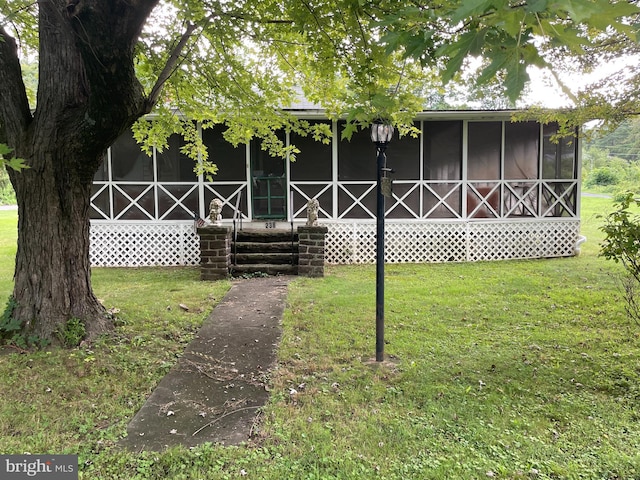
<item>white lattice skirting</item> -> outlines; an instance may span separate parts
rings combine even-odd
[[[389,263],[417,262],[475,261],[574,256],[579,234],[579,220],[567,220],[565,221],[532,221],[421,223],[385,223],[385,261]],[[335,264],[375,262],[376,249],[375,244],[376,224],[327,224],[329,231],[326,243],[326,262]]]
[[[460,261],[476,261],[574,256],[579,236],[579,219],[562,220],[512,221],[497,221],[405,223],[387,222],[385,230],[385,261],[389,263],[410,263]],[[199,244],[192,223],[101,223],[91,225],[91,261],[93,266],[174,266],[199,264]],[[376,223],[335,223],[321,222],[330,229],[326,240],[325,261],[330,264],[375,263],[376,248],[375,243]]]
[[[156,224],[144,223],[92,224],[90,231],[90,258],[92,266],[125,267],[152,266],[173,266],[196,265],[200,264],[199,241],[193,227],[193,222],[186,223],[162,223]]]

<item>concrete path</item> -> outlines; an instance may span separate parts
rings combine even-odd
[[[206,442],[215,442],[231,445],[247,441],[250,437],[259,408],[265,404],[269,395],[266,389],[269,371],[275,361],[275,351],[281,335],[281,320],[285,305],[288,283],[293,277],[268,277],[236,281],[227,294],[206,320],[194,340],[190,343],[174,368],[166,375],[128,426],[128,437],[121,443],[133,450],[160,450],[173,445],[193,446]]]

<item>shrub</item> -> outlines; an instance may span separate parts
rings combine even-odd
[[[22,349],[33,348],[44,348],[49,344],[48,340],[43,339],[36,335],[27,335],[23,333],[22,328],[23,326],[21,322],[13,317],[13,311],[18,305],[13,296],[10,296],[7,302],[4,310],[0,316],[0,342],[15,346]]]
[[[626,313],[640,325],[640,304],[637,296],[640,289],[640,216],[629,211],[632,205],[640,206],[640,200],[636,200],[633,193],[628,193],[619,197],[614,205],[617,209],[605,217],[604,225],[600,229],[606,234],[602,243],[600,255],[617,263],[621,263],[625,270],[626,275],[623,279],[623,291]]]
[[[22,326],[20,322],[13,318],[12,314],[17,304],[12,295],[7,301],[5,308],[0,318],[0,339],[6,340],[11,339],[18,333],[20,332]]]
[[[80,319],[71,317],[59,331],[58,334],[60,340],[66,347],[75,347],[79,345],[86,335],[85,323]]]
[[[609,167],[599,167],[601,168],[596,168],[590,171],[585,181],[585,185],[588,187],[595,186],[603,186],[614,185],[619,182],[619,176],[616,171]]]

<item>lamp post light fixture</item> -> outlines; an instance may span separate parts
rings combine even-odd
[[[383,190],[383,181],[389,180],[387,175],[391,170],[386,167],[386,158],[385,151],[394,134],[394,128],[391,124],[380,121],[376,121],[371,126],[371,140],[376,145],[377,163],[377,203],[376,216],[377,220],[376,239],[376,362],[382,362],[384,359],[384,262],[385,208],[385,193],[389,194],[391,193]]]

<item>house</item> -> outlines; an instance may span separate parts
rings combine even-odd
[[[367,131],[356,132],[349,141],[339,139],[344,122],[328,122],[319,111],[297,111],[303,119],[330,123],[334,137],[328,145],[288,132],[285,140],[302,150],[295,163],[268,156],[257,141],[235,148],[222,138],[223,125],[201,131],[202,138],[219,170],[212,183],[193,173],[193,161],[180,154],[181,138],[171,136],[169,148],[150,157],[143,153],[129,133],[122,136],[110,148],[102,169],[95,175],[91,208],[91,262],[97,266],[198,265],[199,259],[198,237],[194,230],[194,213],[206,218],[210,201],[216,198],[223,202],[223,224],[246,228],[289,228],[306,220],[306,202],[315,197],[319,202],[319,222],[328,228],[325,261],[334,264],[375,262],[376,150]],[[386,199],[386,262],[425,262],[470,261],[573,256],[579,243],[580,151],[578,138],[553,139],[558,126],[534,121],[512,122],[513,111],[423,111],[415,120],[420,137],[395,137],[386,150],[388,168],[393,169],[393,196]]]

